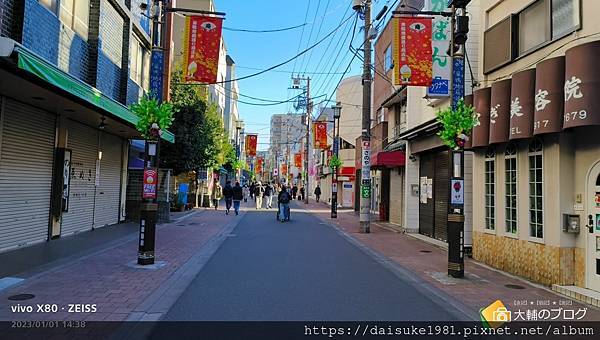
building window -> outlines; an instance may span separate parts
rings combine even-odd
[[[518,36],[518,47],[519,55],[523,55],[552,40],[557,39],[575,30],[579,27],[579,4],[580,0],[537,0],[518,14],[518,27],[519,31]]]
[[[60,0],[60,19],[63,24],[79,34],[82,38],[87,39],[88,35],[89,14],[90,6],[89,0]]]
[[[489,148],[485,156],[485,229],[490,230],[495,230],[495,156],[496,156],[494,148]]]
[[[387,72],[392,69],[394,65],[393,64],[392,51],[392,47],[390,44],[386,49],[384,53],[384,71]]]
[[[146,91],[149,91],[150,55],[149,51],[144,48],[142,44],[136,36],[132,36],[131,42],[130,53],[130,78]]]
[[[506,149],[505,154],[505,215],[506,227],[505,229],[507,233],[516,234],[517,232],[517,147],[513,144],[509,144]]]
[[[529,150],[529,193],[530,231],[530,236],[536,238],[543,238],[543,144],[541,140],[537,139],[531,143]]]
[[[38,0],[39,3],[48,9],[53,13],[56,13],[57,5],[57,0]]]

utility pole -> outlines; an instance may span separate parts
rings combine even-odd
[[[304,193],[305,191],[304,199],[304,203],[307,204],[309,203],[308,195],[309,197],[309,182],[308,178],[309,174],[309,154],[310,132],[311,118],[312,106],[312,102],[310,96],[310,77],[307,78],[306,98],[307,102],[306,117],[306,138],[304,158],[304,177],[303,175],[304,183]]]
[[[363,5],[364,13],[364,33],[365,37],[363,49],[364,51],[364,58],[362,82],[363,88],[362,126],[362,162],[360,190],[361,194],[360,199],[360,233],[370,233],[371,188],[370,165],[370,132],[371,110],[371,39],[370,35],[371,23],[371,0],[366,0]]]

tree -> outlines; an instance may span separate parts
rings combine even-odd
[[[175,136],[175,143],[161,148],[161,159],[164,167],[172,168],[176,175],[191,171],[197,171],[201,168],[212,168],[219,165],[222,145],[223,131],[223,124],[215,104],[207,105],[202,93],[202,89],[195,85],[181,84],[182,76],[182,71],[178,69],[173,72],[171,92],[171,98],[176,111],[171,131]]]

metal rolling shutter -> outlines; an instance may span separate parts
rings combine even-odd
[[[47,240],[55,139],[55,116],[46,112],[9,99],[4,99],[4,105],[1,114],[2,126],[0,126],[1,135],[0,156],[0,251],[20,246]]]
[[[98,132],[91,128],[70,120],[68,120],[66,126],[68,131],[67,144],[67,148],[72,149],[70,192],[69,196],[68,211],[63,213],[61,235],[64,236],[75,233],[92,229],[93,221],[94,207],[96,160],[98,156],[97,145]]]
[[[99,186],[96,191],[95,218],[95,226],[99,227],[119,223],[119,217],[121,178],[123,147],[123,143],[121,138],[111,135],[105,133],[101,133],[100,148],[103,154],[100,163],[100,173]]]
[[[443,151],[435,154],[435,174],[434,179],[435,223],[434,237],[440,240],[447,241],[447,232],[448,206],[449,195],[450,159],[449,151]]]

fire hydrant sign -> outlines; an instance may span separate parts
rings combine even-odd
[[[156,169],[145,169],[143,177],[143,199],[155,199],[157,194],[158,175]]]

